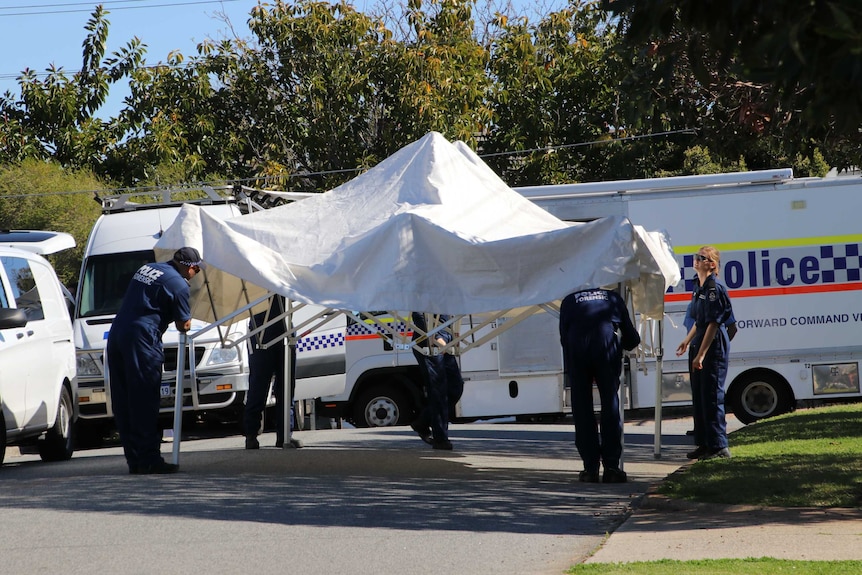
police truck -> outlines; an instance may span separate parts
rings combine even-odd
[[[654,408],[657,399],[656,354],[663,360],[659,399],[664,406],[690,406],[691,394],[686,357],[675,357],[674,350],[685,334],[684,316],[693,286],[692,256],[703,245],[713,245],[721,251],[720,277],[728,287],[739,330],[732,344],[726,387],[727,407],[745,424],[792,410],[798,405],[860,400],[859,364],[862,357],[862,235],[859,220],[862,209],[862,179],[857,175],[794,179],[791,169],[516,188],[518,192],[564,221],[583,222],[618,214],[649,230],[667,230],[684,280],[665,293],[665,318],[660,328],[641,321],[642,346],[625,360],[625,406],[629,409]],[[564,382],[557,322],[553,314],[539,314],[460,356],[466,388],[454,415],[464,420],[511,416],[527,419],[558,418],[570,413],[570,401]],[[329,373],[330,379],[343,376],[344,390],[317,399],[318,415],[345,418],[362,427],[409,423],[422,399],[419,377],[403,318],[382,313],[382,321],[393,323],[402,340],[380,338],[378,322],[347,318],[335,333],[308,335],[298,343],[297,376],[302,379],[304,349],[338,359],[340,374]],[[469,315],[459,328],[464,333],[471,329]],[[303,397],[314,397],[313,389],[304,388]]]

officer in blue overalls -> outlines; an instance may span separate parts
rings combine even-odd
[[[447,328],[434,334],[432,343],[427,338],[417,345],[430,351],[428,356],[414,348],[413,352],[419,366],[421,375],[426,391],[427,400],[419,415],[410,425],[424,441],[439,450],[452,450],[453,446],[448,436],[449,414],[463,394],[464,382],[455,356],[449,353],[433,353],[433,345],[444,346],[452,341],[452,334]],[[413,312],[411,318],[414,325],[424,334],[428,331],[425,314]],[[451,318],[447,315],[435,315],[433,327],[445,323]],[[414,329],[413,340],[419,339],[423,335]]]
[[[677,356],[682,356],[688,349],[694,424],[694,437],[697,448],[686,456],[691,459],[729,458],[731,454],[728,448],[725,414],[725,392],[724,387],[729,358],[730,338],[726,326],[730,324],[733,317],[732,306],[726,288],[717,276],[720,263],[720,252],[712,246],[704,246],[695,254],[693,263],[697,278],[688,312],[688,321],[695,321],[684,340],[677,348]]]
[[[160,453],[161,436],[158,420],[164,356],[162,337],[172,320],[178,332],[186,332],[191,328],[190,295],[189,281],[199,272],[202,262],[201,256],[195,248],[185,247],[177,251],[170,262],[144,264],[133,276],[124,296],[122,305],[111,326],[106,349],[109,371],[112,408],[130,473],[135,474],[154,474],[175,473],[178,469],[177,465],[165,462]]]
[[[632,322],[623,299],[617,292],[604,289],[592,289],[572,293],[564,298],[561,305],[559,325],[566,381],[571,390],[572,410],[576,432],[576,445],[585,468],[578,474],[581,482],[598,482],[600,462],[604,468],[602,479],[606,484],[627,482],[627,476],[620,468],[623,423],[618,395],[622,365],[622,349],[633,350],[640,342],[640,338]],[[592,389],[593,383],[597,386],[601,403],[600,432],[595,420]],[[621,338],[616,335],[620,330]]]
[[[260,445],[257,437],[261,427],[262,418],[271,385],[274,377],[273,393],[276,400],[275,410],[276,440],[275,447],[284,447],[303,448],[302,442],[292,437],[285,445],[283,417],[284,411],[285,368],[286,348],[290,347],[291,359],[291,366],[295,370],[296,353],[295,346],[286,346],[285,339],[287,333],[284,317],[266,326],[263,330],[249,339],[249,383],[244,412],[243,425],[246,449],[259,449]],[[254,330],[264,325],[284,313],[283,296],[274,295],[269,310],[254,315],[249,323],[249,330]],[[293,424],[292,400],[295,390],[295,378],[291,378],[290,395],[288,402],[291,406],[291,427]]]

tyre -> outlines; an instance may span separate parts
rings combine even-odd
[[[77,449],[86,449],[99,448],[104,445],[106,436],[110,433],[109,424],[106,420],[87,420],[79,418],[75,428],[75,438]]]
[[[747,424],[763,419],[791,411],[794,404],[794,398],[791,388],[782,377],[772,371],[763,370],[746,373],[738,377],[729,390],[728,397],[731,410],[740,422]]]
[[[2,410],[0,410],[0,465],[1,467],[5,458],[6,442],[6,428],[5,419],[3,415]]]
[[[47,432],[46,437],[37,444],[40,457],[44,461],[56,461],[67,460],[71,458],[74,450],[73,417],[73,408],[71,398],[65,385],[61,390],[56,419],[51,429]]]
[[[374,387],[363,392],[359,395],[354,403],[353,414],[353,423],[357,428],[372,427],[382,427],[398,425],[406,425],[411,419],[413,412],[412,407],[405,392],[392,385]]]

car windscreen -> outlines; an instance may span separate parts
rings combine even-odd
[[[119,310],[128,285],[135,272],[143,265],[154,261],[154,253],[151,249],[140,251],[90,256],[86,261],[85,268],[81,283],[78,301],[78,317],[87,317],[116,314]]]

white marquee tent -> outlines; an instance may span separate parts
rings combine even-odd
[[[177,248],[191,245],[200,251],[208,267],[192,283],[192,311],[194,318],[214,323],[244,320],[249,309],[260,310],[267,294],[277,293],[290,300],[343,311],[406,310],[452,314],[502,314],[534,307],[530,314],[578,289],[622,284],[632,293],[634,309],[644,318],[661,319],[665,289],[679,282],[679,269],[665,235],[659,232],[647,232],[624,218],[607,218],[584,224],[571,224],[557,219],[505,185],[464,143],[452,143],[434,132],[403,148],[362,175],[330,191],[290,204],[220,222],[194,205],[186,205],[156,245],[157,260],[168,260]]]

